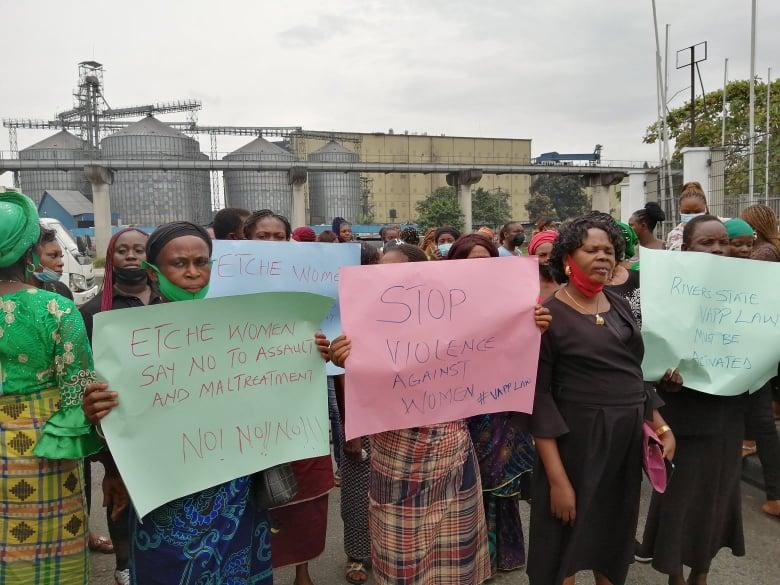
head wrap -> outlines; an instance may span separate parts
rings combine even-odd
[[[492,240],[495,236],[495,231],[490,228],[486,226],[485,226],[478,228],[477,233],[481,234]]]
[[[734,218],[726,221],[724,224],[730,239],[746,236],[755,237],[755,232],[751,225],[739,218]]]
[[[31,199],[21,193],[13,191],[0,193],[0,268],[6,268],[18,262],[30,248],[37,243],[40,236],[40,230],[38,213]]]
[[[620,230],[623,236],[626,245],[625,250],[625,259],[629,259],[634,257],[636,245],[638,244],[638,236],[631,226],[622,222],[615,222]]]
[[[343,218],[341,217],[337,217],[333,219],[332,224],[332,231],[338,235],[340,232],[340,227],[342,223],[346,222],[347,221]]]
[[[419,245],[420,241],[419,235],[416,229],[412,227],[406,227],[401,231],[400,235],[400,239],[405,243],[412,245]]]
[[[537,233],[533,236],[529,244],[528,249],[529,255],[534,255],[540,246],[546,243],[554,243],[557,237],[559,232],[555,230],[545,230]]]
[[[151,264],[155,264],[160,253],[167,243],[175,239],[185,236],[195,236],[200,238],[207,243],[210,256],[212,252],[212,241],[207,231],[202,227],[193,223],[184,221],[180,221],[162,225],[153,232],[147,241],[146,250],[147,262]]]
[[[292,233],[292,239],[298,242],[314,242],[317,240],[317,236],[313,229],[307,226],[303,226],[295,229]]]
[[[136,228],[125,228],[116,232],[110,240],[106,250],[103,286],[101,300],[101,311],[107,311],[112,309],[113,301],[113,290],[114,286],[113,279],[113,271],[114,267],[113,260],[117,240],[124,234],[128,232],[137,232],[145,236],[149,235],[145,232]]]

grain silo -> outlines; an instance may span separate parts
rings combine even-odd
[[[288,173],[284,171],[224,171],[225,206],[243,208],[253,211],[261,209],[269,209],[290,218],[292,193],[288,178]],[[294,157],[290,152],[258,136],[258,138],[224,157],[225,161],[292,161]]]
[[[112,211],[117,212],[125,223],[150,226],[178,220],[185,220],[203,224],[211,220],[211,206],[208,171],[177,171],[146,170],[142,171],[116,171],[110,190]],[[101,140],[101,157],[106,160],[198,160],[202,158],[197,141],[181,133],[151,116],[143,119]]]
[[[79,191],[91,200],[91,187],[84,174],[83,168],[70,171],[48,170],[35,170],[21,171],[19,174],[21,190],[37,204],[42,198],[44,190],[58,190]],[[20,151],[19,156],[20,160],[76,160],[89,158],[87,144],[79,138],[65,130],[61,131],[31,146]]]
[[[311,222],[315,224],[330,223],[334,217],[339,216],[353,222],[361,216],[361,189],[359,173],[325,172],[309,172],[309,194]],[[360,159],[357,154],[347,149],[334,141],[331,141],[308,156],[308,161],[327,162],[356,162]]]

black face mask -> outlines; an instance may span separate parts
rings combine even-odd
[[[131,284],[137,284],[146,281],[148,277],[146,269],[140,268],[124,268],[114,267],[113,270],[115,278],[120,281]]]
[[[523,233],[519,233],[514,236],[511,241],[514,246],[517,247],[521,247],[525,240],[525,234]]]
[[[552,278],[552,273],[549,265],[544,264],[540,264],[539,267],[539,273],[541,277],[547,280],[551,280]]]

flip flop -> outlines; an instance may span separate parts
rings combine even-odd
[[[348,564],[345,576],[346,581],[352,585],[363,585],[367,582],[368,574],[365,564],[361,562],[352,562]]]
[[[89,550],[91,551],[98,552],[104,554],[110,554],[114,553],[114,547],[112,542],[109,537],[101,536],[96,536],[90,535],[89,540]]]

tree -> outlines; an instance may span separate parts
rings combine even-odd
[[[418,215],[417,222],[421,228],[425,230],[431,227],[438,227],[447,225],[462,229],[465,223],[464,216],[457,199],[455,187],[440,187],[416,204],[416,210]]]
[[[525,207],[528,212],[530,220],[535,223],[540,219],[544,217],[545,218],[556,219],[556,213],[551,199],[547,195],[537,194],[531,194],[525,206]]]
[[[475,190],[472,194],[472,204],[473,224],[479,226],[499,227],[511,220],[512,212],[509,193],[500,189],[494,190],[486,190],[480,187]]]
[[[548,197],[552,205],[552,212],[548,215],[564,220],[583,215],[591,210],[591,204],[581,185],[579,177],[570,175],[540,175],[533,182],[531,188],[532,195],[544,195]]]
[[[725,142],[730,151],[726,158],[726,193],[734,196],[748,192],[749,101],[749,80],[736,80],[727,84],[727,109]],[[722,89],[695,98],[696,114],[695,145],[700,146],[721,147],[722,117]],[[770,193],[780,193],[780,79],[772,82],[770,112],[770,141],[768,146],[770,154]],[[755,185],[764,187],[764,164],[766,149],[766,83],[755,83],[755,131],[757,136]],[[691,145],[690,106],[689,102],[670,111],[667,117],[670,136],[674,141],[673,162],[681,162],[681,148]],[[660,137],[660,124],[656,122],[647,127],[643,142],[653,145]]]

